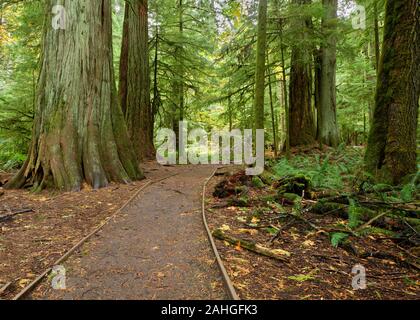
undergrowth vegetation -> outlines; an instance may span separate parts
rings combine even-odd
[[[271,162],[260,180],[253,177],[251,185],[262,192],[271,192],[274,196],[262,196],[263,202],[268,199],[282,212],[288,211],[284,206],[292,206],[289,214],[306,222],[313,228],[320,230],[327,230],[331,243],[334,247],[351,245],[350,238],[379,234],[393,238],[406,243],[417,245],[419,241],[420,223],[418,207],[419,174],[413,175],[403,184],[399,186],[392,186],[384,184],[375,184],[373,179],[363,171],[363,148],[342,146],[336,150],[330,149],[323,157],[318,149],[304,155],[295,155],[289,159],[283,158]],[[316,227],[304,217],[306,212],[312,212],[319,215],[336,217],[338,219],[333,225]],[[250,203],[249,199],[245,199],[242,203]],[[242,201],[245,196],[241,195]]]
[[[290,177],[302,175],[308,178],[314,188],[341,189],[346,185],[353,181],[358,170],[361,168],[363,160],[363,149],[358,147],[346,148],[342,146],[336,150],[332,151],[325,156],[319,154],[297,155],[289,160],[285,158],[281,159],[273,165],[272,170],[274,175],[278,178]]]

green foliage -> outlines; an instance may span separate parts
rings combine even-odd
[[[297,176],[302,175],[308,178],[311,182],[314,188],[341,189],[344,187],[344,179],[348,179],[352,178],[354,173],[358,167],[358,164],[362,161],[362,157],[361,153],[356,156],[347,150],[346,152],[340,156],[340,161],[336,161],[331,154],[322,159],[319,155],[311,156],[296,156],[290,160],[284,158],[280,160],[274,165],[273,170],[278,179],[286,177]]]
[[[183,91],[185,108],[183,116],[193,125],[208,130],[215,128],[251,128],[253,115],[252,108],[254,96],[256,44],[257,1],[234,1],[182,0],[183,32],[181,32],[179,1],[167,0],[150,0],[149,13],[151,92],[156,113],[156,126],[172,128],[174,118],[179,117],[179,91]],[[44,11],[44,2],[35,0],[21,1],[6,1],[7,5],[0,4],[0,14],[7,22],[0,27],[0,137],[12,143],[19,154],[25,153],[28,148],[34,114],[34,99],[38,72]],[[337,113],[343,140],[348,143],[364,142],[369,125],[369,112],[372,108],[376,81],[375,59],[372,47],[373,31],[370,26],[365,30],[354,30],[344,1],[340,5],[338,24],[337,67]],[[307,5],[294,5],[289,1],[269,1],[269,15],[266,83],[272,85],[272,97],[266,89],[266,139],[271,142],[274,135],[270,112],[270,101],[274,109],[274,130],[278,130],[279,141],[285,141],[285,100],[281,91],[281,82],[290,80],[291,45],[296,45],[297,34],[302,31],[292,25],[293,18],[304,15],[312,18],[313,24],[304,31],[309,35],[297,45],[311,52],[319,48],[324,40],[320,23],[324,11],[320,0]],[[306,173],[316,188],[342,188],[345,178],[354,171],[352,167],[355,162],[350,159],[335,165],[328,158],[302,159],[282,164],[293,172],[301,172],[306,164],[310,170]],[[124,11],[124,0],[113,0],[113,4],[119,3],[121,10],[117,12],[114,5],[113,28],[114,66],[117,80]],[[373,0],[361,0],[367,11],[369,22],[373,17]],[[378,21],[383,22],[383,6],[380,0]],[[279,54],[283,47],[285,64],[283,66]],[[409,196],[408,186],[403,197]],[[157,79],[153,78],[156,64]],[[282,176],[292,174],[288,173],[280,172]],[[155,49],[158,57],[155,62]],[[154,92],[155,79],[157,88]]]
[[[416,189],[414,185],[410,183],[410,184],[405,185],[401,191],[401,200],[403,200],[405,202],[409,202],[413,200],[413,196]]]
[[[314,280],[316,280],[315,275],[318,271],[319,273],[319,269],[315,269],[313,270],[307,274],[301,274],[293,276],[289,276],[288,279],[293,280],[299,282],[304,282]]]
[[[413,178],[408,184],[404,185],[400,193],[400,197],[402,201],[407,202],[411,202],[414,198],[415,194],[416,195],[418,188],[417,184],[419,176],[420,176],[418,171],[415,176]]]
[[[10,141],[0,139],[0,169],[7,171],[19,168],[23,164],[26,159],[26,155],[20,152],[18,147],[17,149],[13,140],[8,140]]]
[[[303,275],[305,274],[302,274],[294,276],[289,276],[288,279],[293,280],[299,282],[305,282],[311,280],[315,280],[314,276],[310,275],[311,274]]]
[[[21,164],[29,144],[33,119],[35,89],[38,76],[38,61],[40,52],[42,23],[44,4],[39,1],[27,1],[27,3],[19,2],[10,5],[0,11],[0,15],[5,19],[6,23],[1,25],[8,36],[5,40],[0,36],[0,158],[0,166],[4,169],[14,168]]]
[[[252,179],[252,185],[257,188],[263,188],[265,185],[262,180],[258,176],[254,176]]]
[[[336,248],[347,239],[349,235],[345,233],[337,232],[339,233],[335,233],[331,234],[331,244]]]
[[[363,208],[358,205],[357,202],[350,198],[349,203],[350,203],[348,211],[348,224],[351,229],[354,229],[361,225],[362,221],[361,222],[361,217],[363,212]]]
[[[278,230],[272,227],[269,227],[265,229],[269,234],[273,235],[277,235],[278,231]]]

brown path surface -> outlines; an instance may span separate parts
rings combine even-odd
[[[52,290],[47,280],[33,293],[32,298],[41,299],[196,299],[227,299],[218,268],[201,221],[201,192],[204,181],[215,168],[210,166],[178,167],[167,168],[152,166],[145,170],[148,177],[154,180],[178,173],[177,175],[148,187],[120,215],[112,221],[97,235],[82,247],[82,249],[65,263],[67,271],[67,290],[62,291]]]

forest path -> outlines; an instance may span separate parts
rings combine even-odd
[[[201,219],[201,193],[203,184],[216,167],[210,166],[188,166],[164,167],[148,164],[145,169],[147,177],[155,181],[170,176],[171,177],[148,187],[124,210],[65,263],[67,289],[63,291],[49,289],[43,293],[43,299],[129,299],[144,299],[148,300],[159,299],[227,299],[222,280]]]

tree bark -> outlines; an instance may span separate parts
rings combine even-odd
[[[257,54],[255,80],[256,81],[255,90],[254,113],[255,129],[264,129],[264,121],[265,119],[264,114],[265,82],[265,64],[266,56],[267,34],[267,0],[260,0],[259,3],[258,29],[257,42]]]
[[[21,170],[7,186],[9,188],[32,186],[36,189],[52,187],[68,191],[78,191],[85,182],[94,188],[106,187],[110,181],[125,183],[143,177],[131,148],[122,112],[118,101],[114,78],[112,45],[111,0],[67,0],[62,3],[66,9],[67,21],[66,30],[54,30],[51,24],[52,18],[51,9],[57,1],[49,0],[46,3],[46,21],[44,33],[40,75],[37,87],[36,110],[31,145],[28,158]]]
[[[285,113],[284,117],[285,133],[285,143],[286,157],[289,159],[291,155],[290,152],[290,108],[288,100],[287,83],[286,69],[285,60],[285,56],[283,40],[283,23],[281,19],[279,19],[279,23],[280,45],[280,53],[282,73],[282,78],[280,91],[282,92],[284,103],[284,107]]]
[[[319,135],[318,138],[320,142],[329,146],[337,147],[339,143],[339,136],[336,112],[336,34],[335,36],[337,21],[337,0],[323,0],[323,4],[325,11],[325,15],[322,21],[322,29],[325,37],[321,52],[321,66],[320,101],[319,116],[318,131]]]
[[[374,5],[374,32],[375,38],[375,68],[378,73],[379,68],[380,58],[380,46],[379,31],[378,4],[378,0],[374,0],[373,7]]]
[[[121,54],[120,73],[120,97],[128,128],[129,135],[134,147],[135,152],[139,160],[154,158],[155,152],[153,138],[153,132],[154,120],[152,106],[150,99],[150,75],[148,41],[148,0],[127,1],[125,8],[125,15],[123,41]]]
[[[315,48],[313,53],[314,67],[314,103],[317,116],[316,119],[316,140],[320,142],[320,136],[321,110],[320,112],[321,106],[321,90],[322,68],[322,47],[320,48]]]
[[[418,0],[388,0],[386,7],[386,14],[383,46],[378,78],[378,82],[372,127],[370,132],[365,159],[367,170],[375,176],[378,181],[397,184],[401,182],[403,177],[417,171],[416,160],[416,139],[418,115],[420,88],[420,39],[419,35],[420,25],[420,6]]]
[[[174,68],[172,87],[174,99],[173,100],[173,107],[171,117],[172,127],[176,135],[176,141],[177,149],[180,145],[180,142],[184,141],[185,137],[183,136],[184,132],[180,132],[180,128],[179,123],[184,120],[185,116],[185,91],[184,76],[185,78],[184,56],[185,52],[184,47],[184,12],[185,8],[184,0],[177,0],[178,22],[179,42],[174,44],[175,47],[174,52],[174,56],[176,60],[176,64]]]
[[[306,30],[311,26],[311,19],[304,16],[294,18],[293,27],[296,30],[300,30],[292,47],[290,85],[290,139],[290,145],[294,146],[311,144],[315,142],[316,131],[312,106],[311,82],[310,51],[304,46],[308,36]],[[310,0],[293,0],[293,4],[303,6],[312,2]]]
[[[271,71],[269,57],[267,54],[267,62],[269,78],[268,77],[269,84],[269,88],[270,108],[271,114],[272,130],[273,134],[274,152],[274,157],[277,158],[278,156],[278,137],[277,132],[278,134],[278,129],[276,125],[276,116],[274,108],[273,93],[272,82]]]

